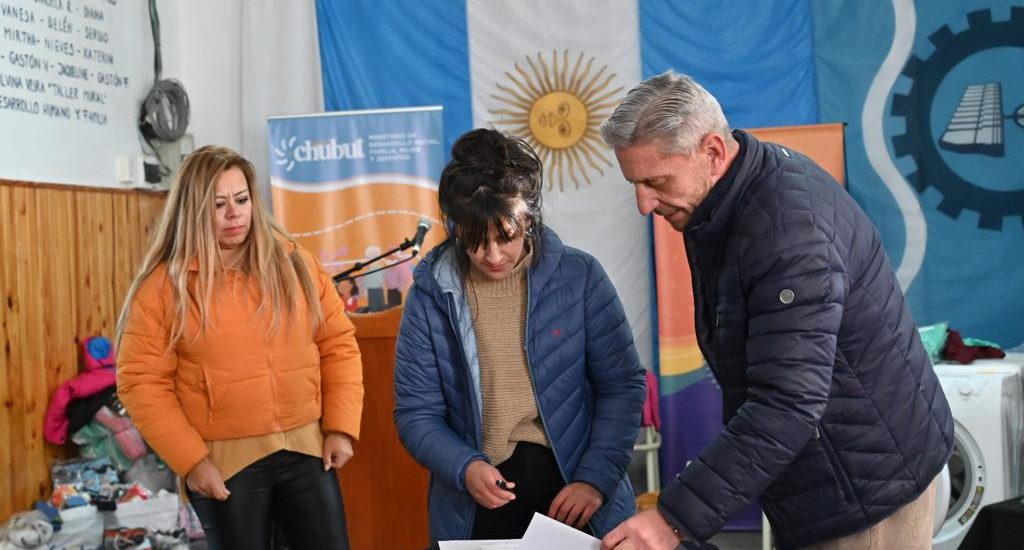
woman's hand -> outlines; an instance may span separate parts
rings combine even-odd
[[[186,485],[189,490],[199,495],[222,501],[226,500],[230,496],[230,492],[226,486],[220,471],[208,458],[205,458],[191,469],[186,476]]]
[[[344,466],[347,462],[354,454],[351,437],[345,434],[337,432],[332,432],[325,435],[324,439],[322,461],[323,459],[324,472],[332,468],[339,469]]]
[[[572,482],[563,487],[553,500],[547,515],[560,522],[580,529],[588,522],[590,518],[603,503],[603,498],[600,492],[592,486],[584,482]]]
[[[496,509],[515,499],[515,494],[510,490],[515,487],[515,483],[509,481],[505,482],[506,489],[499,486],[497,481],[506,481],[500,471],[483,460],[476,460],[468,464],[465,475],[465,484],[474,500],[482,506],[489,509]]]

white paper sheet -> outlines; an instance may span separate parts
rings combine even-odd
[[[601,541],[581,531],[538,513],[535,513],[520,545],[519,550],[549,550],[555,548],[562,550],[600,550]]]
[[[460,541],[440,541],[439,546],[440,550],[521,550],[521,539],[508,539],[506,540],[482,540]]]
[[[600,541],[583,532],[561,523],[536,512],[522,539],[499,540],[439,541],[440,550],[550,550],[556,548],[560,550],[600,550]]]

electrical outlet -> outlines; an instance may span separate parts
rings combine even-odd
[[[120,155],[115,157],[115,174],[117,182],[130,184],[133,182],[131,172],[131,156]]]
[[[141,184],[144,180],[144,176],[143,157],[139,155],[119,155],[115,157],[115,176],[118,182],[124,184],[132,186]]]

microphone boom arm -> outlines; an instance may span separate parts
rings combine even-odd
[[[414,250],[410,257],[365,273],[355,273],[368,266],[399,251],[404,251],[415,246],[416,242],[413,239],[405,238],[401,244],[371,259],[361,262],[356,262],[352,267],[333,276],[331,280],[336,284],[346,280],[350,280],[379,271],[410,260],[418,254],[418,250]]]

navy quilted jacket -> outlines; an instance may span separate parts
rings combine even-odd
[[[590,527],[600,537],[634,513],[634,494],[625,472],[639,426],[645,395],[645,377],[622,305],[607,275],[593,256],[563,245],[551,229],[543,232],[542,256],[528,270],[527,357],[539,413],[564,480],[588,482],[602,493],[605,503],[591,518]],[[487,458],[480,450],[481,435],[479,368],[471,317],[449,246],[443,245],[433,250],[419,265],[405,307],[396,352],[394,416],[400,438],[410,454],[430,471],[429,510],[431,536],[433,540],[464,539],[469,537],[477,505],[464,486],[464,472],[470,461]]]
[[[706,540],[749,501],[759,496],[781,548],[794,548],[860,531],[887,517],[924,491],[947,462],[953,446],[953,418],[873,224],[839,184],[805,156],[775,144],[763,143],[742,132],[735,132],[742,153],[694,214],[684,233],[693,279],[698,342],[723,391],[726,428],[661,494],[659,507],[668,520],[699,540]]]

